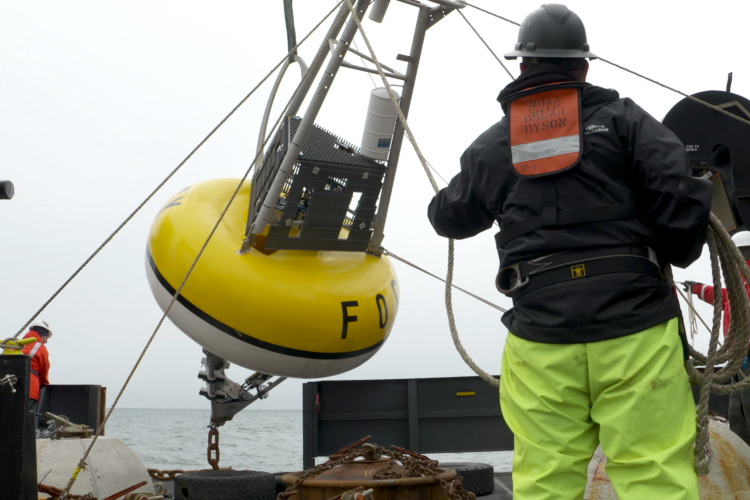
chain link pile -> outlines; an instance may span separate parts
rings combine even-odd
[[[448,482],[440,476],[438,461],[432,460],[427,457],[396,446],[387,449],[376,444],[366,443],[361,449],[354,449],[351,445],[341,450],[326,462],[305,471],[290,484],[285,491],[278,494],[276,500],[285,500],[297,494],[297,487],[306,480],[314,478],[323,472],[353,462],[362,457],[377,455],[389,457],[387,464],[373,474],[372,479],[377,480],[388,480],[392,479],[422,477],[434,477],[441,486],[450,500],[476,500],[476,496],[471,492],[464,490],[462,484],[462,477],[458,477]],[[394,470],[394,466],[401,464],[405,470],[403,474]]]

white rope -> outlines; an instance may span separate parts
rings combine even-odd
[[[696,315],[695,308],[693,304],[693,284],[688,283],[687,297],[686,301],[688,305],[688,323],[690,323],[690,345],[695,347],[695,337],[698,333],[698,325],[695,320]],[[708,329],[709,333],[711,330],[709,327]]]
[[[432,175],[428,164],[416,142],[406,119],[401,109],[367,36],[358,17],[351,0],[345,0],[348,7],[366,44],[371,57],[386,88],[405,132],[415,151],[435,192],[439,191],[436,181]],[[454,254],[454,240],[450,239],[449,244],[448,267],[445,296],[446,306],[451,334],[455,347],[469,367],[483,379],[495,387],[499,387],[499,380],[482,370],[471,358],[461,344],[456,327],[451,300]]]
[[[682,291],[676,286],[675,289],[681,297],[688,305],[690,309],[698,320],[702,323],[708,332],[710,333],[712,329],[703,319],[697,311],[691,302],[688,301],[688,299]]]
[[[697,329],[696,314],[693,302],[692,284],[688,284],[687,301],[689,306],[688,315],[689,322],[690,328],[690,334],[691,346],[695,347],[694,346],[695,337],[697,333]]]
[[[305,79],[303,77],[268,134],[257,154],[244,174],[192,263],[155,328],[112,405],[98,429],[83,456],[79,462],[70,479],[60,496],[60,500],[64,500],[77,479],[79,472],[86,467],[86,460],[99,437],[104,432],[105,426],[148,350],[161,326],[165,320],[206,248],[237,195],[259,157],[261,156],[268,142],[275,133],[281,121],[285,116],[292,101],[298,93]],[[344,1],[341,0],[313,29],[308,36],[320,26],[338,7]],[[310,72],[309,68],[305,75]],[[289,54],[290,56],[294,49]]]
[[[383,249],[383,253],[397,260],[434,278],[445,283],[446,280],[402,258],[386,249]],[[507,310],[481,297],[458,286],[454,284],[452,286],[462,292],[504,313],[508,311]]]

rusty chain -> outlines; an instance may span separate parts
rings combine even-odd
[[[45,485],[40,483],[38,486],[38,491],[45,494],[50,495],[49,500],[55,500],[59,499],[64,490],[51,486]],[[80,495],[68,494],[65,498],[68,500],[97,500],[97,498],[90,493],[84,495]]]
[[[218,428],[214,422],[211,422],[209,429],[208,436],[207,459],[209,464],[213,470],[219,470],[220,449],[219,448],[219,432]],[[215,452],[215,456],[212,456],[212,452]]]
[[[277,494],[277,500],[285,500],[298,493],[296,489],[303,481],[317,476],[323,472],[345,464],[351,463],[361,457],[376,459],[378,455],[388,457],[388,463],[373,474],[372,479],[397,479],[403,477],[416,477],[427,476],[434,477],[441,486],[450,500],[476,500],[475,494],[462,489],[462,477],[458,477],[449,482],[443,479],[437,471],[438,461],[432,460],[427,457],[396,446],[391,446],[390,450],[376,444],[366,443],[359,449],[353,449],[352,445],[343,448],[324,463],[305,471],[290,484],[285,491]],[[405,469],[405,476],[392,469],[399,461]],[[360,443],[367,440],[369,436],[356,442]],[[345,449],[346,453],[342,454]]]

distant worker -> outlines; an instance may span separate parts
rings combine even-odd
[[[730,429],[750,445],[750,388],[738,393],[731,394],[729,398],[729,421]],[[714,287],[691,281],[685,281],[685,291],[689,289],[702,300],[713,305],[714,299]],[[741,252],[746,261],[750,266],[750,231],[742,231],[734,235],[732,239]],[[725,339],[729,330],[731,319],[730,305],[726,289],[722,289],[723,331]],[[748,361],[750,357],[750,346],[742,368],[745,375],[750,375],[750,368]],[[750,289],[746,282],[745,287],[750,296]],[[734,377],[734,382],[739,382],[739,375]]]
[[[38,341],[24,347],[23,353],[31,357],[31,369],[29,403],[29,411],[37,412],[39,403],[40,389],[50,384],[48,377],[50,364],[48,351],[45,345],[52,334],[49,325],[46,321],[42,321],[36,320],[29,327],[29,331],[23,338],[35,337]]]
[[[686,267],[700,256],[706,235],[712,194],[711,182],[689,176],[689,158],[679,138],[640,107],[615,91],[585,83],[591,54],[582,20],[564,5],[547,4],[529,14],[521,25],[515,50],[505,55],[508,60],[522,57],[520,76],[501,91],[498,99],[506,116],[479,136],[461,157],[461,171],[431,201],[427,214],[438,235],[463,240],[499,224],[501,231],[495,236],[501,266],[496,281],[499,290],[513,298],[513,307],[501,319],[509,330],[502,360],[500,398],[503,417],[514,434],[513,492],[515,500],[581,499],[587,482],[587,466],[599,443],[608,459],[607,473],[620,500],[698,500],[698,485],[693,460],[696,419],[695,405],[685,367],[685,339],[678,299],[661,274],[667,264]]]

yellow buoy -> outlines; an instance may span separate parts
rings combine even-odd
[[[245,182],[196,266],[169,315],[169,319],[188,336],[208,350],[238,365],[267,374],[303,378],[327,377],[350,370],[371,358],[387,339],[397,315],[399,290],[395,271],[388,258],[353,252],[289,251],[262,252],[254,248],[241,256],[237,252],[243,240],[250,194],[250,182]],[[237,179],[218,179],[195,184],[179,192],[164,205],[152,225],[148,239],[146,266],[150,287],[162,310],[166,308],[237,185]]]

